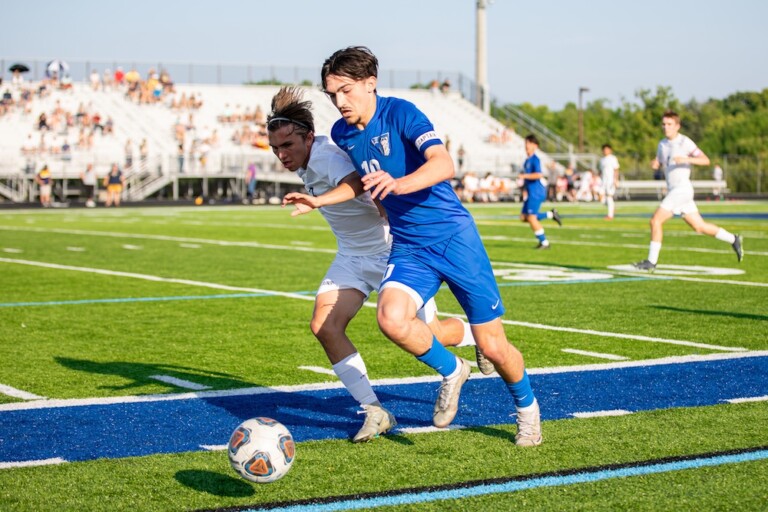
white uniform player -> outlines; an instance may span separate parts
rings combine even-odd
[[[742,261],[744,253],[741,235],[732,234],[724,229],[703,220],[694,201],[694,190],[690,179],[692,165],[709,165],[710,161],[706,154],[688,137],[680,133],[680,116],[674,112],[669,111],[663,115],[662,124],[665,136],[659,143],[656,156],[651,165],[654,170],[661,168],[665,170],[668,192],[651,219],[651,239],[648,258],[633,265],[640,270],[654,271],[658,261],[663,235],[663,224],[675,215],[680,215],[698,233],[703,233],[714,237],[731,245],[737,256],[738,262]]]
[[[615,203],[614,198],[619,179],[619,161],[613,153],[612,148],[609,144],[604,144],[602,148],[603,156],[599,162],[599,168],[601,173],[602,185],[605,197],[605,202],[608,209],[606,220],[612,220],[615,214]]]
[[[368,441],[396,426],[395,417],[381,405],[370,383],[362,357],[346,334],[347,325],[360,309],[371,292],[378,289],[387,266],[391,245],[388,225],[368,192],[364,193],[358,174],[348,156],[325,136],[315,136],[310,102],[303,101],[300,89],[285,87],[272,100],[272,112],[267,123],[270,146],[286,168],[297,173],[309,194],[292,193],[286,195],[283,204],[294,204],[297,208],[291,215],[306,213],[317,207],[317,199],[342,195],[355,198],[339,203],[318,208],[337,239],[338,251],[317,292],[311,328],[326,352],[335,373],[367,414],[363,428],[352,439],[356,442]],[[460,319],[436,320],[436,306],[431,298],[419,312],[441,342],[451,346],[474,345],[474,340],[467,324]]]

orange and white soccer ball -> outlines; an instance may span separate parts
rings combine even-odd
[[[227,449],[230,462],[234,470],[242,477],[250,481],[258,483],[267,483],[275,481],[283,477],[291,468],[295,458],[295,445],[292,435],[284,425],[273,419],[265,417],[257,417],[246,420],[235,429],[230,438]]]

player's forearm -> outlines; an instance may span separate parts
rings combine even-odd
[[[362,185],[359,194],[349,182],[342,182],[336,187],[321,195],[316,197],[316,201],[317,207],[327,206],[341,203],[353,199],[362,192]]]
[[[397,193],[401,195],[413,193],[432,186],[444,181],[449,180],[454,177],[455,173],[452,159],[447,154],[443,155],[437,155],[427,160],[427,162],[414,172],[397,179],[398,186]]]

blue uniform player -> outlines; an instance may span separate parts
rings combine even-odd
[[[550,218],[562,226],[561,219],[556,209],[543,213],[539,211],[542,203],[546,200],[546,187],[542,181],[543,175],[540,160],[536,153],[539,143],[535,135],[528,135],[525,139],[525,150],[528,157],[524,163],[523,172],[520,176],[523,180],[523,189],[525,197],[520,217],[521,221],[529,223],[535,235],[539,242],[535,249],[549,249],[550,244],[545,235],[545,231],[539,220]]]
[[[412,104],[401,99],[380,97],[376,92],[378,65],[376,57],[366,47],[351,47],[338,51],[326,60],[322,69],[322,86],[343,117],[333,125],[332,138],[347,153],[360,174],[364,188],[381,201],[388,215],[393,241],[389,262],[379,292],[377,319],[381,330],[388,338],[442,375],[443,379],[433,413],[433,424],[439,427],[447,427],[457,414],[460,391],[470,372],[469,364],[445,349],[415,313],[446,282],[466,313],[479,350],[491,361],[512,394],[517,411],[518,432],[514,441],[520,446],[535,446],[542,442],[539,408],[530,385],[521,353],[507,341],[501,320],[504,310],[490,262],[472,217],[462,205],[448,183],[454,175],[453,161],[426,116]]]

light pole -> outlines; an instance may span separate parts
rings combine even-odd
[[[584,135],[583,130],[583,112],[582,101],[583,93],[589,92],[589,88],[585,87],[579,87],[578,106],[578,142],[579,152],[581,155],[584,151],[583,144]]]
[[[490,113],[490,99],[487,75],[486,9],[488,4],[493,0],[477,0],[476,7],[476,72],[477,106],[487,113]]]

